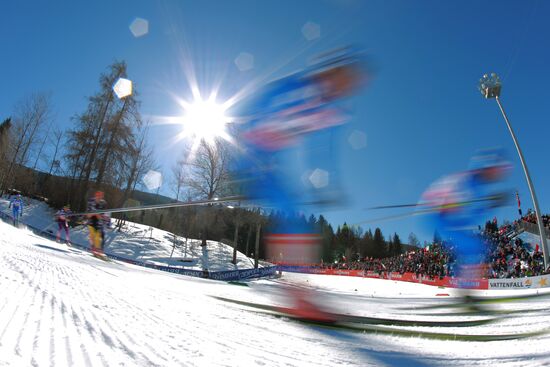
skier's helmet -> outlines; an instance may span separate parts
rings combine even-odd
[[[503,150],[498,148],[479,150],[476,155],[471,160],[469,166],[471,171],[481,174],[483,178],[489,181],[494,181],[499,179],[506,175],[510,170],[512,166],[505,158]]]
[[[316,81],[324,86],[326,99],[331,100],[349,95],[356,90],[364,80],[366,76],[365,58],[363,54],[356,49],[349,47],[345,47],[330,51],[317,57],[307,71],[306,74],[309,78]]]
[[[98,200],[102,200],[104,197],[104,193],[101,191],[96,191],[95,194],[95,199]]]

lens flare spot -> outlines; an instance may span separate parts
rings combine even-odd
[[[143,182],[149,190],[154,190],[158,188],[162,185],[162,174],[159,172],[153,170],[149,170],[145,175],[142,180]]]
[[[354,150],[360,150],[366,148],[367,144],[367,135],[363,132],[358,130],[354,130],[349,136],[348,138],[348,142],[350,145]]]
[[[128,79],[123,78],[119,78],[115,84],[114,83],[113,90],[119,99],[120,99],[124,98],[132,94],[132,81]]]
[[[134,37],[138,38],[148,34],[149,30],[149,22],[145,19],[141,18],[137,17],[139,18],[134,19],[130,25],[129,28]]]
[[[320,25],[317,24],[313,22],[309,21],[309,22],[305,23],[302,28],[301,30],[304,37],[307,41],[312,41],[319,38],[321,35],[321,30]]]
[[[309,179],[312,185],[317,189],[325,187],[327,187],[329,183],[329,173],[325,170],[317,168],[316,168],[310,176]]]
[[[254,68],[254,57],[251,53],[242,52],[235,58],[234,62],[237,68],[241,71],[246,71],[250,70]]]

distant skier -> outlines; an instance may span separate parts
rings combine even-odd
[[[58,225],[58,229],[56,238],[57,242],[60,242],[62,230],[65,232],[65,241],[70,245],[69,222],[69,218],[71,213],[72,213],[68,205],[67,205],[55,213],[55,219]]]
[[[14,198],[10,201],[9,206],[12,210],[13,226],[17,226],[20,217],[22,217],[23,213],[23,202],[22,198],[20,194],[17,194],[15,198]]]
[[[481,152],[473,158],[470,165],[470,170],[446,176],[432,184],[422,197],[420,205],[426,207],[431,214],[429,223],[435,226],[445,240],[453,243],[457,255],[459,284],[460,288],[469,288],[470,284],[463,281],[478,279],[482,276],[482,263],[485,250],[483,243],[474,233],[474,228],[486,220],[491,209],[500,206],[505,202],[507,195],[502,192],[496,192],[494,186],[502,180],[511,166],[503,159],[500,151],[492,149]]]
[[[93,254],[100,257],[104,257],[104,227],[108,219],[104,213],[99,213],[95,214],[87,214],[90,240],[90,244],[92,249]],[[88,212],[106,209],[107,205],[106,201],[104,199],[104,193],[101,191],[97,191],[93,197],[89,199],[87,209]]]

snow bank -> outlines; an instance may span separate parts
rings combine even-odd
[[[127,259],[162,266],[169,266],[174,268],[200,271],[207,269],[212,272],[250,269],[254,267],[254,260],[249,258],[241,252],[237,252],[237,263],[232,265],[233,248],[220,242],[214,241],[208,241],[206,247],[201,246],[200,240],[176,236],[166,231],[132,222],[127,222],[122,231],[111,229],[106,229],[105,244],[105,252]],[[54,220],[55,211],[43,202],[28,198],[24,198],[25,205],[21,222],[55,236],[57,232],[57,224]],[[71,242],[89,249],[88,234],[87,226],[78,226],[70,230]],[[8,209],[9,201],[4,196],[0,201],[0,210],[7,215],[12,215]],[[174,239],[180,244],[179,248],[173,251]]]

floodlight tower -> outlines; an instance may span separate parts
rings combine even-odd
[[[479,82],[479,89],[482,95],[487,99],[494,98],[498,105],[511,135],[520,159],[534,206],[540,237],[544,260],[544,267],[547,268],[549,261],[549,257],[546,238],[546,235],[540,212],[539,206],[534,187],[530,177],[529,171],[524,159],[523,154],[511,125],[502,105],[499,98],[501,90],[501,81],[497,74],[493,73],[489,75],[485,73]]]

